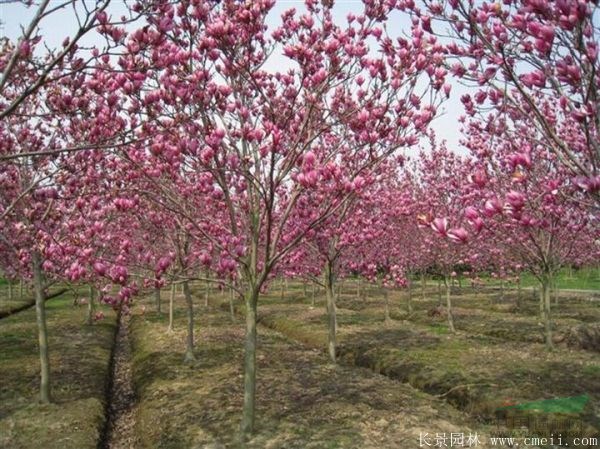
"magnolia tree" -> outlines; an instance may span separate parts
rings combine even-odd
[[[291,252],[283,262],[305,270],[302,274],[309,277],[316,272],[321,276],[321,280],[316,276],[312,277],[313,281],[324,288],[326,295],[326,303],[328,318],[328,351],[331,362],[336,363],[336,332],[337,328],[335,283],[342,273],[361,273],[365,267],[365,259],[361,257],[363,263],[356,263],[356,254],[361,247],[369,246],[374,239],[385,240],[384,224],[392,215],[397,216],[399,208],[404,207],[401,189],[392,190],[403,159],[397,160],[389,159],[371,168],[363,178],[363,186],[337,212],[333,213],[316,228],[306,233],[301,245]],[[289,224],[292,227],[304,227],[320,209],[323,201],[329,194],[329,185],[325,184],[323,190],[316,188],[299,202],[299,207]],[[349,165],[358,161],[347,161]]]
[[[135,291],[135,287],[127,285],[129,280],[125,263],[125,248],[120,244],[125,235],[121,227],[122,223],[117,226],[113,223],[113,209],[106,207],[97,190],[88,189],[92,178],[77,157],[61,157],[49,161],[47,157],[20,159],[16,162],[4,163],[0,169],[1,188],[0,204],[4,213],[1,218],[0,252],[8,257],[2,257],[2,264],[10,264],[9,270],[33,281],[40,353],[41,375],[40,397],[43,403],[51,400],[50,372],[45,307],[47,289],[55,280],[75,281],[83,280],[102,289],[101,293],[102,299],[115,305],[122,300],[128,300]],[[19,141],[10,138],[3,142],[10,148],[35,148],[37,137],[35,131],[28,134],[22,133]],[[123,287],[118,293],[118,299],[111,296],[112,284],[119,284]],[[28,188],[40,177],[46,178],[36,189]],[[88,321],[92,319],[93,307],[91,297]],[[18,127],[14,125],[10,131],[16,132]]]
[[[552,335],[550,289],[558,270],[567,264],[598,261],[600,249],[598,243],[599,227],[598,217],[589,206],[584,195],[573,180],[570,172],[547,147],[538,144],[537,130],[524,125],[518,129],[519,138],[509,137],[497,129],[502,129],[502,121],[494,128],[486,127],[477,121],[469,122],[466,143],[477,159],[479,179],[477,199],[469,209],[470,216],[479,217],[484,222],[486,237],[492,240],[497,255],[496,259],[506,261],[505,265],[519,266],[531,272],[540,282],[540,303],[545,330],[545,340],[549,349],[553,344]]]
[[[128,265],[134,277],[142,278],[144,286],[153,291],[157,314],[162,314],[161,301],[161,289],[170,282],[171,290],[168,312],[168,331],[173,331],[175,287],[180,285],[184,296],[187,320],[184,359],[185,363],[196,361],[194,335],[195,330],[194,305],[190,282],[198,279],[209,280],[201,277],[200,273],[206,274],[212,269],[227,277],[220,267],[211,267],[211,257],[212,245],[204,242],[202,238],[189,223],[185,224],[161,200],[156,184],[148,181],[148,177],[140,176],[127,184],[127,190],[121,190],[120,194],[135,200],[119,202],[125,214],[136,229],[128,243],[136,249],[135,256],[130,259]],[[188,212],[192,215],[205,216],[217,216],[216,212],[208,210],[199,202]],[[162,178],[158,181],[168,183],[174,180]],[[119,163],[119,169],[124,169],[123,165]]]
[[[422,220],[430,215],[422,213],[427,199],[418,195],[419,189],[416,180],[420,178],[417,166],[418,158],[408,164],[401,183],[402,187],[402,197],[398,193],[398,198],[403,198],[404,207],[402,211],[390,225],[384,241],[390,241],[390,246],[397,249],[397,262],[406,270],[408,293],[407,306],[408,312],[412,314],[412,284],[411,275],[419,274],[421,282],[421,298],[425,300],[426,275],[435,264],[435,245],[432,245],[431,234],[431,229],[423,224]]]
[[[445,71],[442,67],[442,48],[434,38],[390,39],[383,26],[393,2],[365,2],[362,13],[348,17],[346,24],[335,24],[329,2],[306,1],[303,15],[291,10],[283,14],[281,26],[269,33],[265,20],[274,2],[270,0],[243,3],[231,0],[222,2],[183,1],[176,6],[166,1],[154,2],[145,10],[147,25],[129,34],[125,41],[126,52],[119,61],[123,73],[117,77],[119,91],[128,96],[132,124],[142,123],[143,136],[153,139],[150,147],[131,145],[122,163],[131,162],[131,171],[145,166],[144,175],[155,177],[168,176],[186,185],[185,194],[172,184],[158,183],[164,204],[212,248],[213,265],[221,268],[221,275],[239,272],[245,289],[241,293],[246,304],[245,389],[242,428],[244,434],[253,430],[256,381],[256,317],[259,295],[272,270],[311,231],[340,211],[362,189],[371,170],[396,151],[416,143],[419,135],[436,113],[437,91],[444,85]],[[299,216],[306,196],[317,190],[328,192],[318,206],[306,211],[311,215],[298,226],[289,226],[291,218]],[[268,71],[269,58],[274,52],[290,60],[290,69],[284,72]],[[201,217],[191,214],[192,206],[201,202],[217,213]]]
[[[416,166],[415,195],[419,210],[417,218],[420,227],[430,227],[434,231],[428,238],[435,270],[443,278],[446,291],[446,307],[449,329],[455,333],[454,321],[452,313],[451,293],[452,277],[456,275],[455,266],[475,263],[477,259],[476,240],[482,239],[480,233],[484,227],[481,218],[465,207],[477,192],[469,176],[472,170],[472,165],[468,159],[449,152],[443,143],[439,148],[432,140],[431,152],[421,152]]]
[[[406,269],[401,246],[396,244],[398,240],[393,238],[395,231],[399,228],[398,224],[403,221],[404,210],[407,206],[404,197],[407,193],[397,190],[390,190],[386,192],[387,201],[381,202],[381,208],[375,208],[370,211],[379,217],[378,227],[370,233],[374,236],[356,248],[349,256],[361,260],[360,264],[351,263],[352,268],[357,271],[369,281],[377,284],[383,292],[384,298],[384,321],[387,325],[391,320],[389,302],[389,290],[395,287],[403,287],[407,285],[407,281],[405,277]]]
[[[98,1],[93,4],[87,4],[73,0],[64,0],[57,5],[48,0],[42,0],[33,7],[33,2],[26,0],[15,0],[15,3],[20,3],[33,10],[31,20],[21,28],[22,32],[15,42],[4,38],[0,43],[0,121],[17,112],[28,97],[37,93],[40,89],[60,82],[64,76],[72,76],[80,73],[93,63],[94,57],[89,53],[86,57],[80,50],[79,45],[84,36],[94,30],[106,16],[105,11],[111,0]],[[50,16],[65,13],[72,13],[73,23],[77,22],[78,26],[70,35],[65,36],[61,47],[56,49],[41,45],[43,38],[41,31]]]
[[[536,129],[536,142],[547,147],[583,191],[597,203],[600,199],[600,141],[599,137],[600,123],[599,94],[600,84],[598,50],[600,34],[597,2],[589,1],[506,0],[502,2],[475,2],[468,0],[450,0],[446,2],[424,0],[424,7],[412,8],[426,34],[443,35],[450,39],[447,63],[452,73],[467,85],[473,86],[474,92],[465,95],[461,98],[469,115],[482,117],[492,123],[503,117],[506,121],[505,135],[516,138],[518,126],[528,126]]]
[[[93,233],[86,231],[79,234],[80,240],[74,241],[73,228],[94,227],[91,216],[78,216],[76,212],[82,201],[93,200],[93,196],[73,188],[83,184],[101,186],[103,182],[90,166],[105,161],[106,153],[88,150],[102,147],[109,143],[111,147],[127,140],[130,129],[119,116],[118,111],[125,99],[113,96],[114,85],[104,63],[95,59],[100,50],[83,57],[76,42],[99,23],[107,2],[100,2],[80,16],[80,29],[72,36],[67,38],[59,50],[41,51],[40,23],[49,15],[74,2],[65,2],[57,6],[44,0],[17,43],[4,39],[0,44],[0,133],[0,212],[2,252],[13,256],[11,271],[33,279],[35,294],[41,365],[41,401],[50,401],[50,375],[44,302],[47,279],[81,279],[88,270],[76,262],[87,258],[89,264],[94,263],[90,256],[96,250],[85,247]],[[122,267],[105,271],[116,279],[123,280]],[[99,233],[104,224],[96,226]]]

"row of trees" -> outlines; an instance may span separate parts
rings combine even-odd
[[[108,1],[90,6],[71,0],[81,27],[57,49],[42,50],[40,24],[57,9],[43,0],[18,41],[3,40],[0,52],[0,264],[7,277],[34,280],[41,360],[41,401],[50,401],[50,374],[44,304],[48,283],[62,280],[87,282],[98,291],[100,300],[124,309],[143,287],[158,289],[167,283],[182,285],[188,312],[187,360],[194,359],[192,280],[215,282],[234,291],[245,303],[246,323],[242,433],[250,433],[254,425],[256,374],[257,312],[260,297],[276,275],[303,276],[324,285],[329,319],[329,356],[335,361],[335,283],[337,278],[356,273],[385,287],[405,285],[407,275],[435,268],[448,285],[455,265],[468,265],[472,271],[493,269],[501,273],[530,269],[541,281],[548,345],[552,345],[548,288],[559,266],[598,261],[597,91],[598,87],[594,3],[560,4],[523,1],[489,5],[369,0],[343,23],[334,20],[334,2],[306,0],[303,11],[287,10],[276,28],[267,26],[274,0],[246,2],[185,0],[177,3],[159,0],[129,4],[127,16],[112,18]],[[478,85],[473,95],[465,95],[464,144],[471,154],[460,157],[446,149],[427,128],[451,90],[450,74]],[[389,34],[399,13],[411,18],[404,35]],[[281,71],[267,69],[274,52],[288,59],[290,67]],[[78,44],[84,35],[96,32],[104,44],[86,48]],[[426,148],[416,159],[406,160],[404,150],[420,145]],[[451,37],[438,38],[437,24],[447,23]],[[447,293],[448,325],[453,328],[450,297]]]

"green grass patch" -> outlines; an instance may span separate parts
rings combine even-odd
[[[450,333],[450,332],[447,325],[440,324],[436,323],[428,325],[430,331],[435,334],[440,335],[446,335]]]
[[[12,298],[9,297],[8,290],[4,291],[0,287],[0,319],[12,314],[19,312],[25,308],[33,306],[35,302],[33,294],[30,290],[25,289],[21,297],[18,285],[13,287],[13,294]],[[56,285],[48,290],[49,300],[55,295],[62,293],[65,289],[65,287],[61,285]]]
[[[556,287],[560,289],[587,290],[600,290],[600,267],[586,267],[578,269],[572,269],[564,268],[560,270],[556,277]],[[524,287],[530,287],[539,288],[539,280],[529,273],[523,273],[521,276],[521,285]],[[483,278],[487,285],[500,285],[500,281],[496,279],[487,278]],[[506,283],[507,286],[512,286],[514,284]]]
[[[502,407],[499,410],[526,410],[539,412],[552,413],[578,414],[582,412],[590,400],[589,395],[586,394],[577,396],[564,398],[549,399],[529,402]]]

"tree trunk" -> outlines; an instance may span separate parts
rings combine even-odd
[[[425,293],[426,281],[425,274],[423,273],[421,273],[421,296],[422,300],[425,300]]]
[[[447,314],[449,329],[452,333],[456,332],[452,313],[451,294],[451,286],[449,276],[446,275],[444,279],[446,288],[446,302]]]
[[[171,287],[169,301],[169,322],[167,331],[171,333],[174,329],[173,323],[174,315],[174,301],[176,290],[176,284],[172,282]]]
[[[247,435],[253,432],[254,428],[255,414],[256,369],[257,328],[257,305],[259,293],[258,288],[250,286],[245,296],[246,314],[246,329],[245,344],[244,367],[244,397],[241,430],[243,435]]]
[[[234,300],[235,290],[232,288],[230,288],[229,302],[230,316],[232,323],[235,323],[235,315]]]
[[[306,281],[303,281],[303,294],[304,298],[307,298],[308,296],[307,288],[307,284]]]
[[[22,279],[20,281],[20,298],[22,301],[23,297],[24,287],[24,283]]]
[[[285,282],[283,278],[281,280],[280,298],[282,300],[284,300],[285,296]]]
[[[442,297],[441,286],[442,280],[440,279],[438,279],[438,306],[441,306],[442,304]]]
[[[12,282],[9,278],[8,283],[8,297],[9,301],[12,301],[13,299],[13,289]]]
[[[391,322],[389,304],[389,294],[388,289],[384,286],[383,285],[383,290],[385,305],[385,313],[384,320],[385,324],[389,324]]]
[[[161,315],[161,291],[160,287],[155,287],[154,290],[154,294],[156,309],[159,316]]]
[[[89,299],[88,306],[86,323],[90,326],[93,322],[93,317],[95,310],[95,290],[93,285],[89,285]]]
[[[194,353],[194,321],[193,302],[191,294],[189,287],[188,281],[187,280],[183,282],[183,289],[186,303],[187,311],[187,317],[188,325],[186,341],[186,347],[184,359],[184,362],[192,362],[196,360]]]
[[[315,307],[316,297],[316,287],[314,283],[313,282],[312,289],[312,307]]]
[[[334,290],[334,271],[331,263],[327,262],[325,266],[324,278],[324,282],[326,293],[326,303],[328,318],[328,352],[331,363],[336,363],[336,335],[337,325],[336,310]]]
[[[360,298],[361,288],[361,278],[359,277],[358,276],[357,281],[356,298],[358,299]]]
[[[516,304],[517,308],[520,308],[522,299],[522,290],[520,274],[517,279],[517,289],[518,291]]]
[[[210,283],[207,279],[205,282],[205,297],[204,306],[207,308],[209,305],[210,287]]]
[[[48,338],[46,317],[44,283],[41,258],[36,249],[32,252],[33,277],[35,297],[36,319],[38,331],[39,352],[41,373],[40,392],[40,401],[43,403],[51,403],[50,384],[50,368],[48,342]]]
[[[407,287],[408,289],[407,306],[407,310],[410,315],[413,311],[412,304],[412,282],[409,278]]]
[[[551,351],[554,347],[552,339],[551,314],[551,300],[550,289],[552,280],[550,276],[547,275],[542,277],[541,286],[541,297],[543,309],[543,319],[545,331],[545,338],[546,348]]]

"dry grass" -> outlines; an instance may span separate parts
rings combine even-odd
[[[246,448],[380,448],[417,447],[419,432],[469,432],[465,416],[440,400],[362,368],[330,365],[319,351],[306,348],[283,338],[277,333],[261,327],[259,334],[257,408],[256,435],[247,443]],[[232,325],[226,313],[217,308],[197,307],[198,328],[197,349],[198,362],[191,367],[183,363],[184,315],[180,308],[177,313],[176,332],[166,333],[166,317],[158,318],[153,312],[134,316],[132,322],[134,361],[134,381],[138,395],[137,426],[143,448],[165,448],[240,447],[238,430],[242,400],[243,323]]]
[[[405,311],[406,295],[396,292],[390,296],[392,304],[391,315],[397,320],[385,325],[383,300],[372,290],[367,300],[347,294],[338,303],[338,333],[340,358],[347,364],[368,367],[374,371],[409,384],[422,391],[442,396],[451,404],[467,412],[477,421],[490,422],[494,420],[496,411],[507,399],[518,402],[588,394],[593,398],[591,407],[584,418],[588,425],[587,432],[597,435],[600,427],[600,360],[597,354],[585,351],[576,351],[563,347],[551,353],[546,352],[538,336],[536,317],[488,310],[493,307],[489,297],[461,295],[455,318],[459,333],[453,336],[448,333],[445,317],[429,317],[426,311],[437,304],[436,291],[429,288],[427,300],[413,298],[414,313],[410,315]],[[261,315],[263,323],[310,347],[322,350],[326,349],[326,316],[323,298],[317,299],[318,308],[311,309],[307,301],[296,292],[290,292],[285,302],[276,294],[266,297],[263,302]],[[582,314],[585,306],[593,313],[598,309],[594,303],[583,304],[575,299],[574,306]],[[573,318],[560,318],[558,326],[571,326],[581,323]],[[566,315],[571,303],[561,302],[558,309]]]

